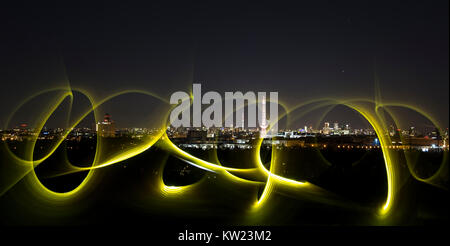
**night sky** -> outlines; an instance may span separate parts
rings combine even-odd
[[[420,106],[438,118],[443,127],[448,127],[449,109],[449,25],[448,0],[426,1],[297,1],[296,5],[277,1],[256,1],[247,4],[228,1],[213,1],[192,3],[188,1],[159,4],[152,0],[144,5],[126,6],[126,1],[116,5],[107,2],[103,5],[52,5],[2,6],[0,10],[0,78],[1,84],[0,123],[3,129],[5,119],[14,107],[27,97],[41,90],[63,85],[69,80],[72,86],[86,89],[99,97],[124,89],[141,89],[154,92],[168,99],[174,91],[189,91],[193,82],[202,83],[203,91],[278,91],[280,101],[293,105],[312,99],[331,97],[374,99],[375,77],[379,78],[382,98]],[[110,112],[123,127],[133,126],[133,115],[121,118],[119,112],[131,108],[131,97],[119,104]],[[422,124],[412,115],[411,124]],[[335,121],[347,121],[336,114]]]

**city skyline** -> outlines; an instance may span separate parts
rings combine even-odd
[[[33,129],[27,128],[28,125],[24,123],[17,127],[7,130],[0,130],[0,140],[5,141],[49,140],[64,138],[69,141],[73,140],[80,141],[84,139],[94,140],[98,137],[105,138],[130,138],[143,139],[150,137],[160,136],[161,132],[165,131],[168,138],[176,141],[182,148],[201,148],[205,149],[212,148],[239,148],[250,149],[254,147],[249,143],[264,139],[263,143],[277,146],[292,147],[310,147],[323,148],[330,147],[347,149],[352,148],[373,149],[380,148],[379,135],[388,135],[391,142],[387,147],[392,148],[413,148],[426,151],[448,150],[448,130],[434,128],[424,132],[412,126],[407,129],[396,128],[392,125],[382,133],[377,134],[373,128],[360,129],[352,128],[350,123],[324,122],[322,127],[315,130],[312,126],[295,129],[279,129],[275,132],[258,127],[246,128],[244,124],[240,126],[220,127],[185,127],[181,126],[175,127],[171,125],[161,128],[115,128],[115,122],[110,114],[106,113],[103,120],[97,122],[94,128],[80,127],[68,129],[60,128],[52,129],[45,126],[38,133]],[[355,139],[344,139],[347,137],[358,137]],[[318,144],[317,139],[323,143]],[[340,141],[336,142],[337,137]]]
[[[290,128],[283,128],[279,129],[279,132],[288,131],[292,131],[305,132],[312,131],[316,132],[324,130],[327,128],[330,130],[338,129],[339,130],[351,130],[374,129],[371,127],[353,127],[353,124],[349,121],[342,122],[332,121],[324,121],[323,119],[322,127],[315,128],[311,125],[307,125]],[[259,127],[249,127],[242,125],[225,126],[217,127],[214,126],[210,127],[200,126],[202,127],[192,127],[194,126],[186,127],[181,126],[179,127],[174,127],[169,125],[165,127],[157,127],[151,128],[134,126],[132,127],[114,127],[118,130],[123,129],[166,129],[164,128],[181,129],[236,129],[255,130],[259,130]],[[443,132],[448,131],[448,128],[439,128],[435,126],[417,127],[411,124],[411,126],[406,128],[395,128],[393,123],[389,127],[393,130],[402,131],[415,129],[415,131],[422,132],[432,131],[437,129]],[[88,126],[88,125],[74,127],[73,129],[86,129],[98,131],[99,125],[108,124],[110,123],[101,120]],[[32,130],[35,128],[30,128],[26,122],[22,122],[12,127],[0,130],[5,131],[17,129],[23,129]],[[52,127],[48,127],[46,124],[41,131],[45,131],[48,129],[67,129],[60,126]],[[105,118],[107,114],[110,118],[110,114],[106,113]],[[114,125],[117,123],[113,120]],[[333,127],[329,126],[333,123]]]

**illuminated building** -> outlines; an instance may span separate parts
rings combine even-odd
[[[339,125],[339,123],[337,122],[335,122],[333,128],[334,131],[340,130]]]
[[[329,126],[330,126],[329,122],[325,122],[324,125],[323,130],[323,134],[330,134],[330,130],[331,130]]]
[[[96,130],[98,135],[102,137],[115,137],[115,125],[114,121],[111,120],[111,117],[107,112],[104,116],[104,117],[103,121],[97,123],[96,126]]]

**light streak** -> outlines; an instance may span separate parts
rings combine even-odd
[[[7,120],[7,126],[16,112],[32,99],[53,92],[58,95],[51,101],[51,105],[39,119],[36,128],[36,132],[41,132],[45,124],[66,98],[70,98],[71,106],[73,102],[73,90],[87,96],[91,104],[91,108],[85,112],[77,119],[70,123],[60,139],[59,138],[43,157],[35,160],[33,155],[39,135],[34,136],[21,157],[12,152],[6,143],[4,147],[10,159],[11,170],[20,170],[12,173],[13,178],[6,184],[0,186],[0,195],[4,194],[20,181],[25,179],[37,194],[50,200],[63,202],[73,199],[83,193],[95,176],[95,170],[116,164],[138,155],[157,145],[172,155],[197,168],[220,175],[230,182],[249,185],[255,187],[264,186],[261,196],[254,203],[252,209],[257,210],[269,202],[274,190],[286,188],[300,193],[319,188],[306,181],[300,181],[284,177],[276,173],[276,168],[280,165],[277,161],[279,153],[272,147],[269,171],[261,160],[261,150],[263,139],[258,139],[252,159],[254,167],[250,168],[232,168],[220,163],[215,149],[215,162],[210,162],[194,156],[181,149],[171,141],[164,130],[159,131],[150,137],[144,139],[143,143],[131,148],[115,153],[106,158],[100,158],[103,154],[103,139],[97,135],[97,147],[94,159],[90,167],[78,167],[68,162],[68,169],[58,175],[63,175],[76,172],[88,171],[88,173],[81,183],[71,191],[63,192],[55,192],[43,185],[36,174],[34,169],[54,154],[63,141],[78,124],[91,113],[96,112],[98,107],[118,96],[126,94],[135,93],[155,98],[170,107],[168,101],[153,93],[139,90],[130,90],[118,92],[97,101],[88,93],[80,89],[64,88],[58,88],[51,90],[45,90],[30,97],[18,106]],[[384,113],[387,112],[398,125],[400,120],[394,114],[391,107],[400,107],[410,109],[424,116],[437,126],[438,122],[422,109],[396,102],[384,102],[361,99],[343,100],[327,98],[323,99],[313,100],[291,107],[279,104],[285,109],[285,113],[279,116],[279,120],[290,115],[289,122],[316,109],[327,108],[325,114],[339,104],[345,106],[362,115],[373,128],[377,136],[383,156],[388,187],[385,200],[378,212],[381,218],[386,218],[398,202],[395,195],[399,190],[399,160],[394,153],[396,150],[391,146],[392,141],[389,135],[384,133],[389,131]],[[203,181],[194,184],[182,186],[169,186],[165,185],[160,175],[159,180],[159,190],[164,197],[186,194]],[[413,171],[410,158],[407,160],[408,168],[412,176],[419,181],[434,184],[443,174],[448,166],[447,152],[438,170],[428,178],[421,178]],[[160,129],[167,129],[167,121],[170,109],[165,116],[160,118]],[[298,115],[293,113],[303,109]],[[266,130],[270,132],[271,124]]]

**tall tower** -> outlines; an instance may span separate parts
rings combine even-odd
[[[244,110],[242,110],[242,116],[241,114],[242,119],[241,117],[242,121],[242,122],[241,126],[243,132],[244,129],[244,124],[245,126],[244,122],[245,124],[244,115]]]
[[[261,113],[260,126],[261,128],[260,133],[260,137],[263,138],[266,136],[267,132],[267,126],[266,109],[266,99],[264,94],[262,97],[262,100],[260,104],[261,106]]]
[[[323,131],[322,130],[323,134],[329,134],[330,132],[330,124],[329,122],[325,122],[324,124]]]

